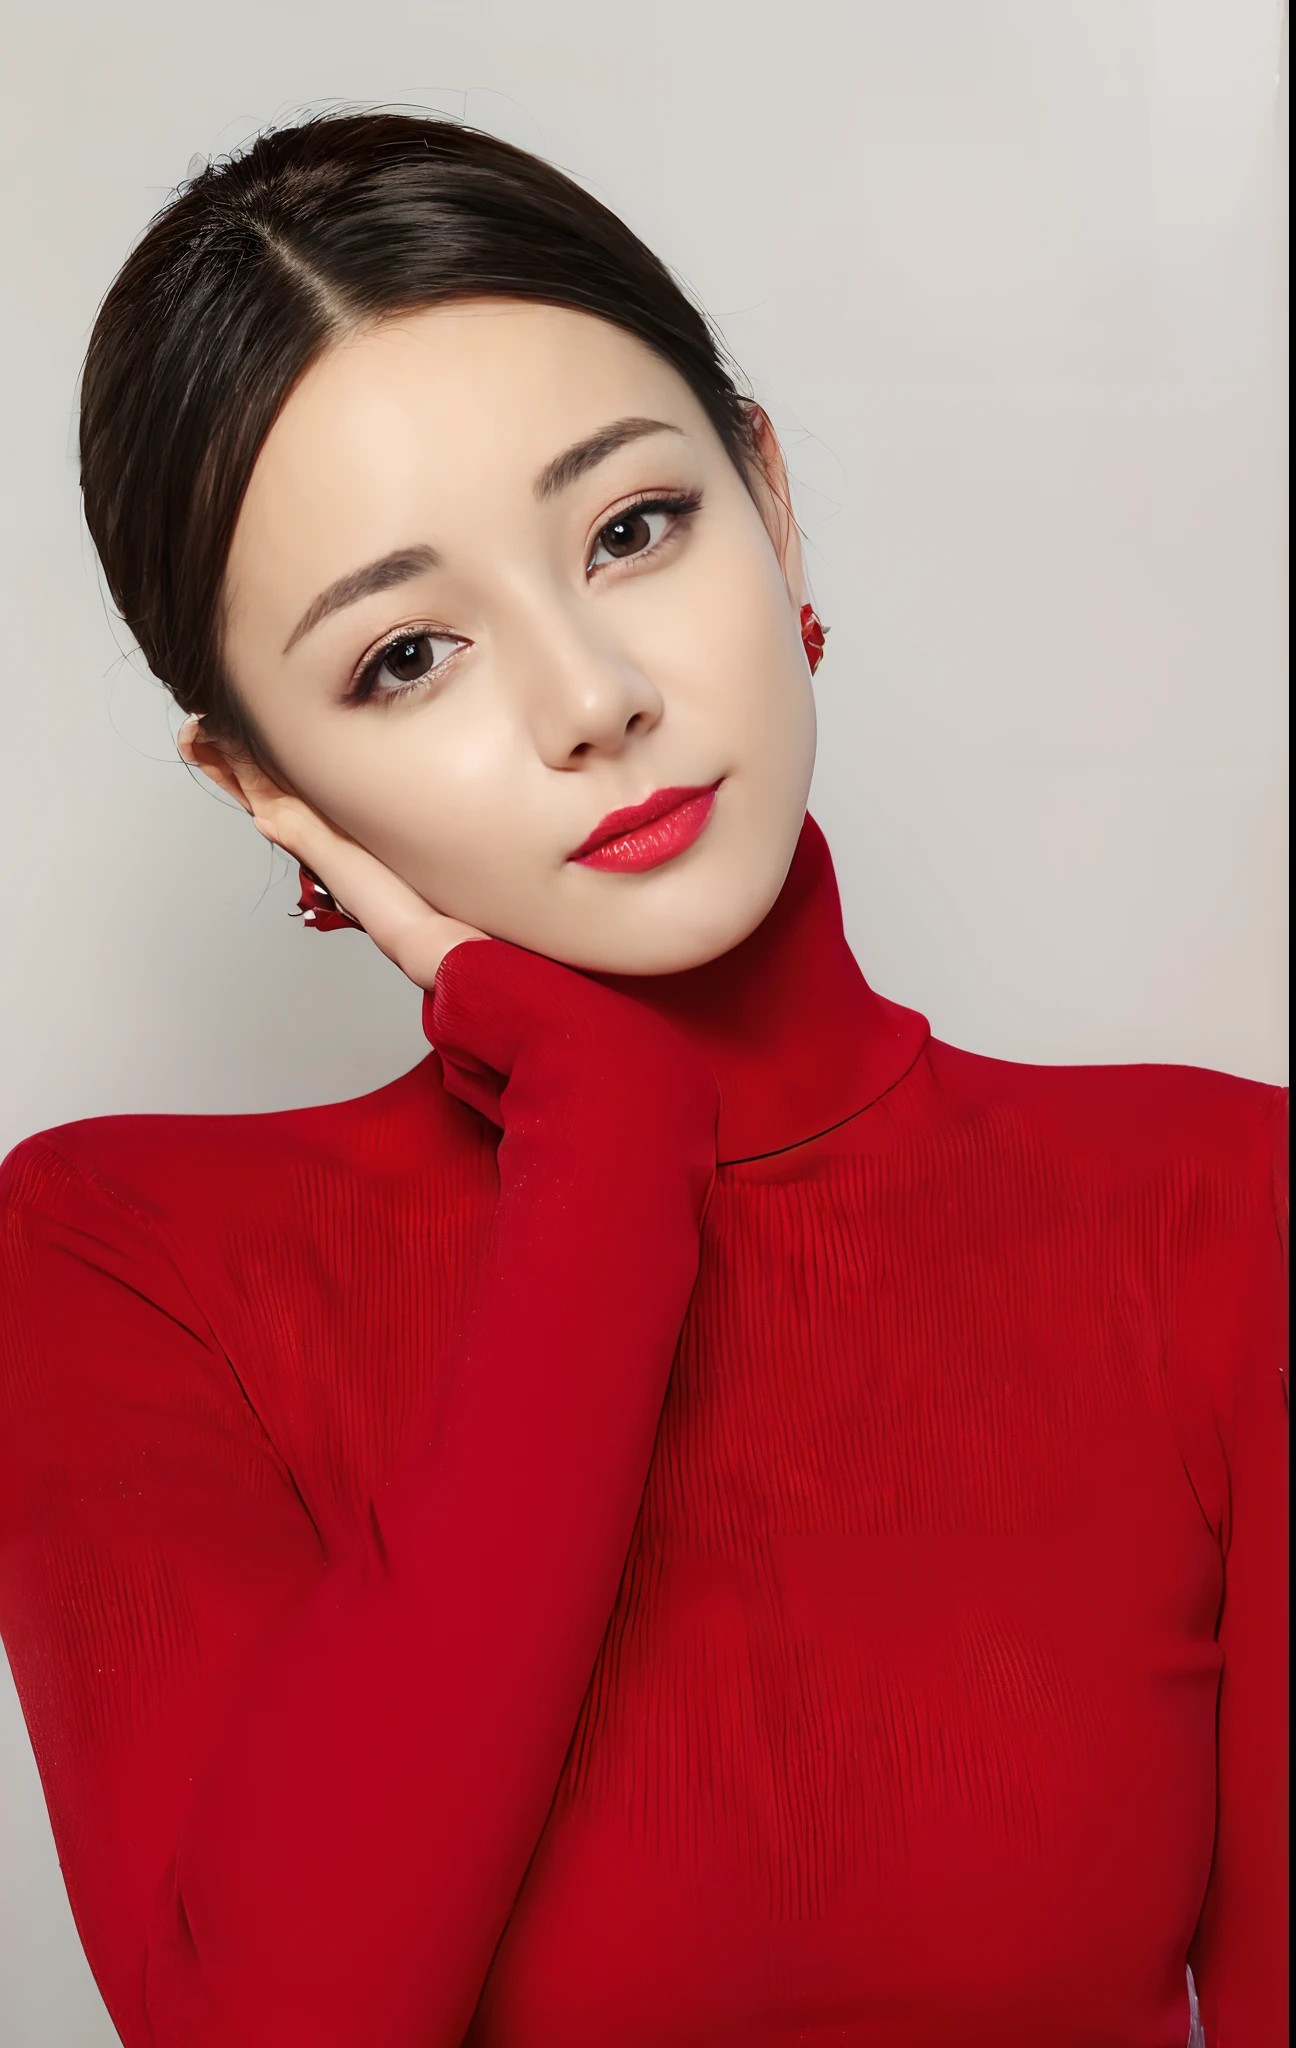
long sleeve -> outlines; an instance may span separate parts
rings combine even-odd
[[[1286,1091],[1275,1091],[1272,1100],[1274,1217],[1258,1234],[1252,1266],[1234,1277],[1244,1303],[1242,1338],[1234,1357],[1221,1344],[1220,1357],[1232,1368],[1217,1403],[1221,1439],[1228,1469],[1225,1586],[1218,1638],[1223,1654],[1219,1697],[1216,1838],[1208,1891],[1191,1956],[1207,2048],[1278,2048],[1288,2040],[1288,1620],[1286,1267],[1288,1209]]]
[[[501,1121],[498,1209],[473,1308],[413,1447],[373,1507],[370,1553],[327,1564],[302,1503],[178,1276],[134,1217],[83,1178],[20,1152],[9,1213],[11,1285],[1,1381],[7,1466],[0,1571],[0,1620],[35,1743],[81,1937],[127,2048],[402,2048],[460,2041],[544,1821],[621,1574],[698,1255],[698,1229],[714,1166],[715,1083],[674,1032],[637,1004],[547,961],[493,941],[458,947],[443,966],[428,1021],[451,1087]]]
[[[662,2048],[784,2048],[791,2036],[907,2048],[966,2038],[1006,2048],[1183,2048],[1191,1961],[1210,2048],[1273,2048],[1286,2039],[1285,1092],[1231,1075],[1164,1065],[1039,1068],[959,1051],[869,992],[849,959],[825,848],[807,835],[775,912],[740,946],[698,971],[613,986],[491,941],[453,951],[425,1014],[436,1057],[356,1101],[261,1116],[103,1118],[29,1139],[0,1176],[0,1616],[81,1939],[127,2048]]]

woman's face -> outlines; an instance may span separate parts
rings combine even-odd
[[[227,570],[225,655],[233,683],[283,781],[450,917],[591,972],[665,973],[696,965],[731,948],[759,923],[779,892],[801,827],[814,757],[814,707],[798,621],[803,594],[796,531],[775,494],[785,487],[773,433],[760,421],[769,484],[758,478],[758,507],[684,380],[635,338],[592,315],[506,300],[479,300],[393,318],[335,346],[300,381],[266,440],[240,514]],[[626,835],[625,810],[666,813]],[[620,832],[602,855],[590,844]]]

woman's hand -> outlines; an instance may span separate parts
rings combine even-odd
[[[232,758],[223,748],[203,737],[200,718],[189,718],[176,740],[183,759],[198,767],[248,811],[259,831],[318,877],[340,907],[358,922],[377,946],[419,987],[430,992],[443,959],[456,945],[489,936],[432,908],[418,893],[358,843],[332,825],[301,798],[286,793],[245,757]]]

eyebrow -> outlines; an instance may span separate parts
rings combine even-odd
[[[367,596],[383,592],[439,566],[442,557],[428,545],[417,545],[397,550],[341,577],[314,598],[291,633],[282,651],[285,656],[298,641],[331,614]]]
[[[398,549],[336,580],[311,601],[283,647],[284,655],[328,616],[371,595],[380,594],[441,565],[441,555],[427,544]],[[668,422],[637,416],[628,416],[612,422],[567,448],[545,466],[533,483],[534,496],[542,502],[564,490],[578,478],[630,442],[659,433],[683,434],[683,429]]]
[[[638,416],[628,416],[608,424],[571,446],[545,466],[533,485],[535,497],[543,501],[564,489],[586,472],[628,443],[658,433],[683,434],[683,429],[670,423]]]

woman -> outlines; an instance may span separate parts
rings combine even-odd
[[[355,115],[280,132],[194,181],[152,225],[100,309],[83,380],[82,455],[87,519],[120,612],[187,713],[181,750],[301,863],[307,923],[361,926],[422,991],[431,1058],[362,1100],[265,1116],[103,1118],[33,1137],[7,1161],[2,1624],[85,1951],[126,2044],[338,2048],[984,2043],[1183,2048],[1192,1964],[1211,2048],[1265,2048],[1285,2037],[1282,1091],[1188,1068],[1031,1069],[957,1052],[868,987],[845,944],[828,849],[806,813],[819,650],[776,438],[665,271],[608,212],[536,159],[444,123]]]

